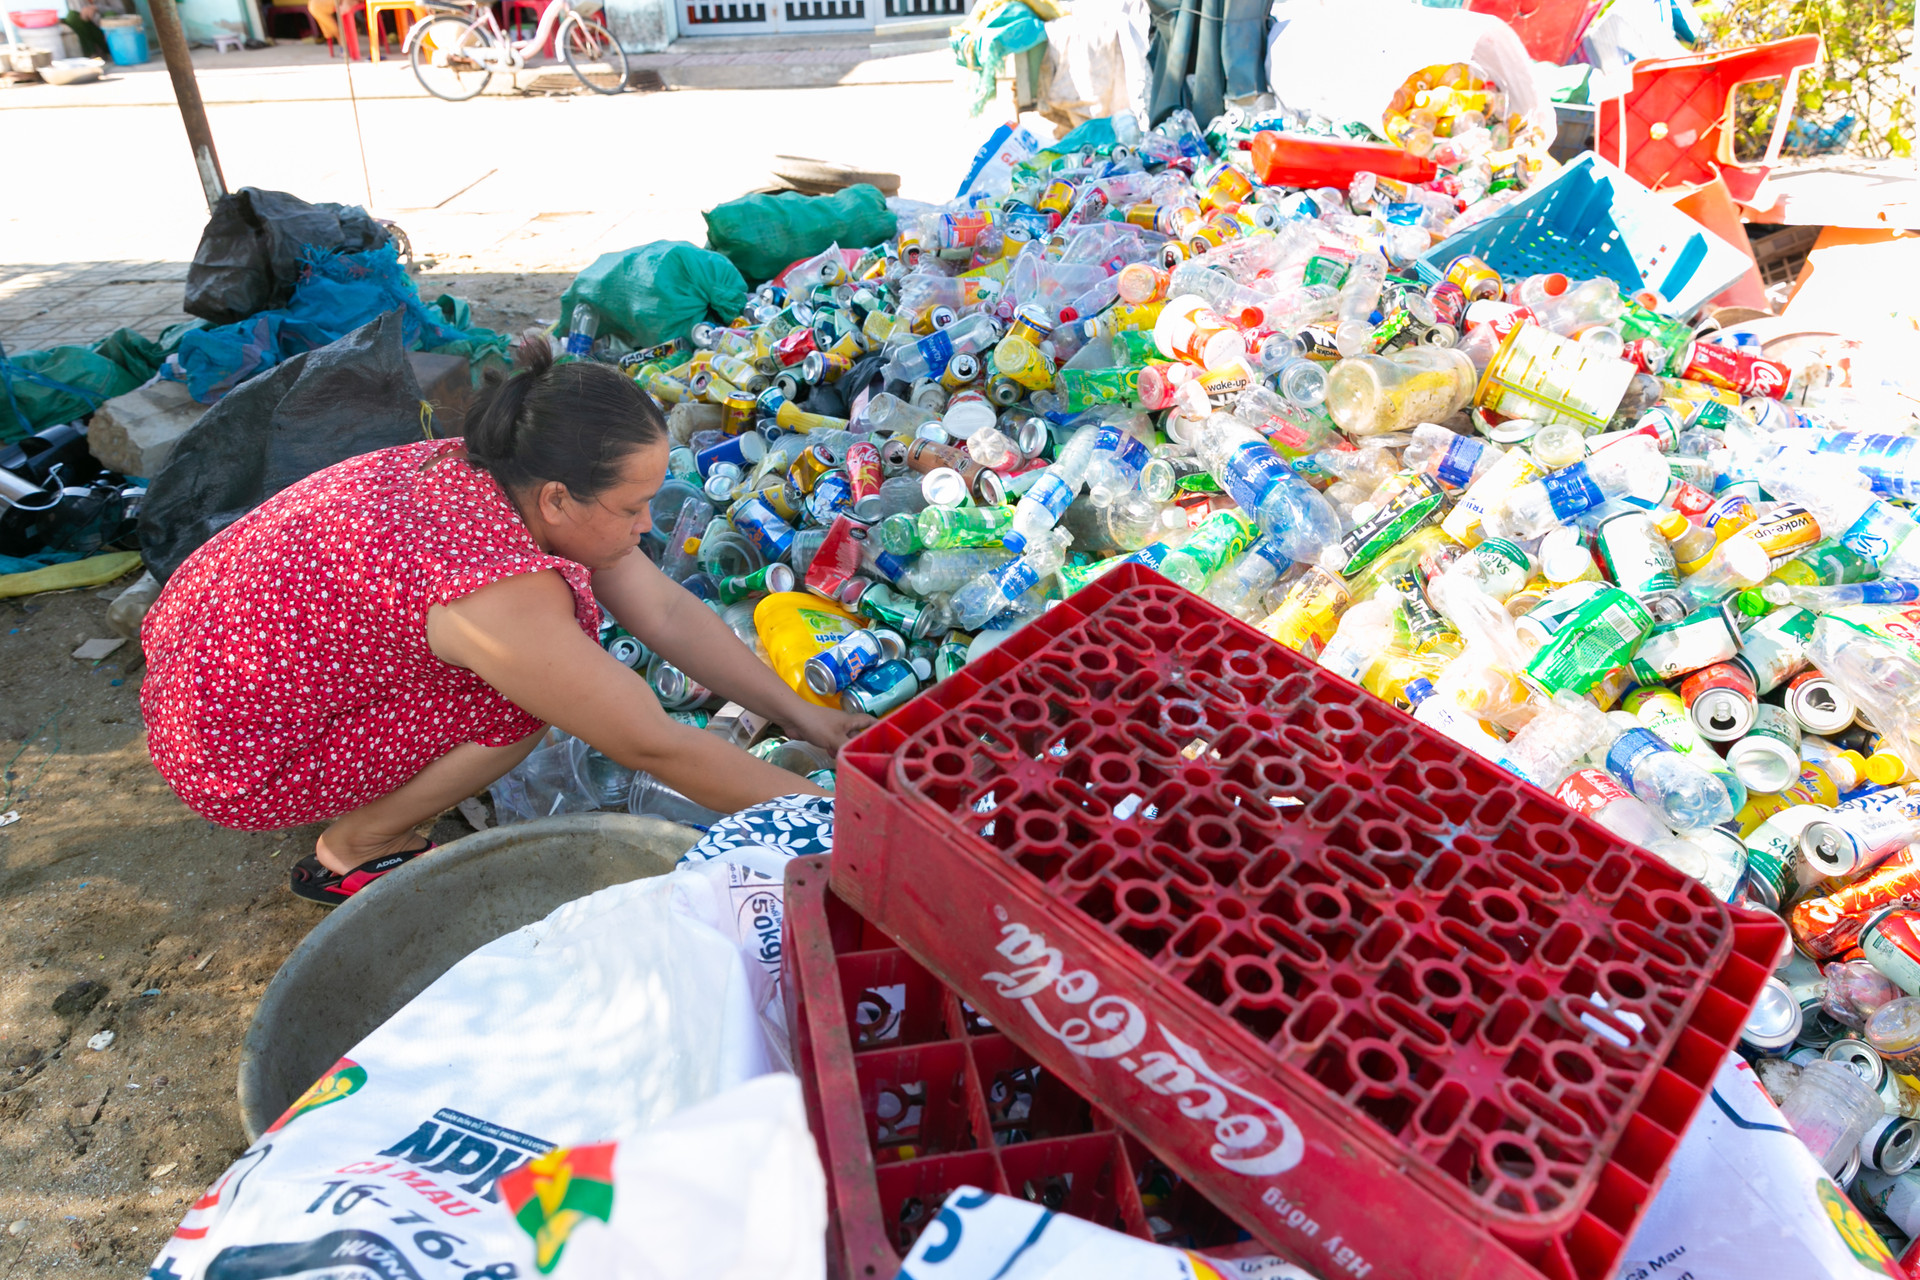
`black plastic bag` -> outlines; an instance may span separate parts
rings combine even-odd
[[[312,474],[350,457],[422,438],[422,395],[404,349],[401,312],[396,309],[326,346],[298,355],[241,385],[214,406],[183,436],[159,475],[153,479],[139,518],[139,542],[149,569],[163,582],[202,543],[273,495]]]
[[[187,277],[184,310],[216,324],[229,324],[286,304],[299,277],[301,251],[308,246],[354,253],[386,244],[388,233],[361,208],[330,203],[313,204],[284,192],[247,188],[220,198],[207,223]]]

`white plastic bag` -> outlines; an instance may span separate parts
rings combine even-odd
[[[1215,1259],[1122,1234],[1078,1218],[1055,1213],[1027,1200],[961,1187],[950,1193],[933,1221],[919,1237],[899,1272],[899,1280],[1074,1280],[1115,1277],[1130,1280],[1313,1280],[1307,1271],[1271,1255],[1231,1260]]]
[[[188,1213],[154,1265],[158,1274],[190,1280],[255,1280],[322,1272],[331,1280],[513,1280],[524,1276],[522,1232],[498,1205],[497,1179],[554,1147],[626,1140],[772,1068],[770,1050],[757,1013],[772,988],[763,966],[748,963],[738,943],[729,868],[717,864],[616,886],[570,903],[467,956],[359,1044],[246,1151]],[[742,1205],[735,1230],[752,1230],[752,1214]]]
[[[1702,1280],[1885,1280],[1891,1258],[1882,1242],[1792,1129],[1742,1058],[1729,1053],[1714,1080],[1712,1091],[1683,1135],[1656,1196],[1626,1249],[1617,1280],[1642,1280],[1686,1275]]]
[[[629,1140],[551,1152],[508,1176],[500,1185],[505,1204],[521,1231],[520,1275],[545,1274],[556,1280],[662,1280],[694,1276],[704,1280],[809,1280],[825,1273],[825,1187],[798,1080],[786,1074],[758,1078],[696,1105]]]
[[[1515,32],[1499,18],[1458,9],[1434,9],[1406,0],[1276,0],[1268,39],[1267,70],[1273,94],[1286,109],[1325,116],[1337,122],[1357,120],[1378,131],[1392,93],[1413,72],[1431,65],[1465,61],[1481,69],[1507,94],[1510,112],[1521,114],[1540,135],[1542,147],[1553,140],[1557,127],[1553,104],[1535,82],[1533,62]]]
[[[1147,119],[1149,17],[1146,0],[1077,0],[1070,11],[1046,24],[1048,44],[1038,103],[1039,112],[1067,132],[1088,120],[1128,113],[1141,120]]]

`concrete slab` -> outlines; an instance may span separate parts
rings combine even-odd
[[[100,463],[123,474],[152,478],[160,473],[179,439],[197,422],[207,407],[192,400],[183,383],[160,381],[108,401],[95,412],[88,429],[88,449]]]

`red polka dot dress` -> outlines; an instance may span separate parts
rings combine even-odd
[[[152,760],[187,806],[220,825],[247,830],[279,829],[330,819],[387,794],[461,742],[504,747],[543,726],[472,673],[434,657],[426,641],[427,610],[512,575],[556,569],[572,588],[579,625],[597,635],[599,615],[586,566],[542,552],[496,481],[466,464],[457,443],[429,441],[387,449],[346,460],[281,492],[201,546],[172,576],[146,618],[141,639],[148,663],[141,699]]]

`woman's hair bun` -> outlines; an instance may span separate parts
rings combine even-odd
[[[467,462],[489,473],[510,493],[556,481],[564,484],[575,500],[588,501],[618,481],[627,453],[667,438],[665,416],[650,395],[614,366],[582,359],[557,364],[554,345],[547,332],[534,327],[521,334],[514,353],[514,371],[509,377],[493,370],[464,420]]]

